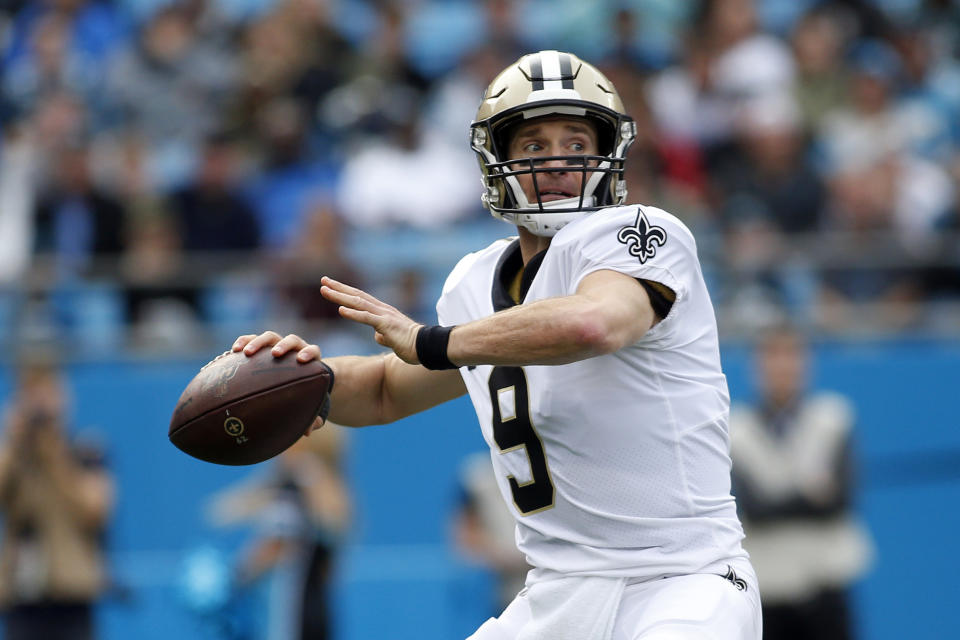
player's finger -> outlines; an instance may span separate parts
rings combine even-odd
[[[231,351],[236,352],[240,351],[252,340],[256,337],[256,334],[246,334],[238,337],[232,346]]]
[[[321,279],[321,283],[331,287],[332,288],[348,294],[357,296],[370,302],[382,304],[380,300],[365,291],[338,281],[324,275]]]
[[[325,299],[338,304],[344,304],[350,297],[337,289],[327,285],[323,285],[321,288],[321,294]]]
[[[297,360],[300,362],[308,362],[314,360],[321,360],[321,351],[319,346],[310,344],[300,350],[297,355]]]
[[[309,437],[313,431],[320,429],[325,423],[323,419],[318,416],[305,431],[303,435],[305,437]]]
[[[299,351],[309,344],[299,336],[294,334],[289,334],[273,345],[272,352],[273,356],[281,356],[290,351]]]
[[[370,326],[375,328],[380,322],[381,318],[378,316],[367,311],[357,310],[347,306],[340,306],[339,311],[340,315],[345,318],[350,320]]]
[[[321,280],[325,285],[328,290],[335,291],[364,300],[368,303],[367,308],[376,310],[382,316],[386,312],[402,314],[399,310],[385,302],[362,290],[324,276]],[[325,287],[321,286],[321,294]]]
[[[378,307],[379,302],[374,299],[371,301],[355,294],[351,294],[324,287],[322,287],[321,292],[324,297],[333,302],[341,305],[356,309],[372,310]]]
[[[275,332],[269,330],[258,335],[246,344],[242,351],[247,355],[252,355],[262,348],[272,346],[281,340],[281,336]]]

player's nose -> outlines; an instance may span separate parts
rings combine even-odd
[[[541,168],[558,169],[566,169],[570,166],[568,161],[563,159],[553,158],[552,159],[542,160],[538,164]],[[558,172],[551,172],[551,175],[562,175],[566,173],[566,171],[562,171]]]

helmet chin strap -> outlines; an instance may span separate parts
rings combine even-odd
[[[504,212],[496,215],[505,221],[519,227],[523,227],[535,235],[541,237],[552,237],[561,229],[568,224],[582,217],[587,211],[569,210],[551,213],[526,213]]]

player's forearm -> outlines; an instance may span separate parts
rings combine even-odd
[[[334,386],[331,396],[330,421],[346,426],[356,427],[383,423],[382,388],[384,377],[384,356],[343,356],[323,359],[325,363],[330,366],[335,375]]]
[[[486,364],[511,366],[564,364],[612,352],[621,347],[626,338],[597,303],[581,295],[554,298],[516,307],[458,327],[451,333],[447,352],[450,360],[459,366]]]
[[[407,364],[391,353],[366,357],[350,356],[336,357],[323,360],[333,369],[335,376],[334,390],[331,396],[331,411],[329,417],[330,421],[346,426],[364,426],[389,423],[440,404],[464,394],[466,389],[458,371],[430,371],[418,365]]]

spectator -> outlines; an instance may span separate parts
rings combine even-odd
[[[906,234],[892,234],[899,189],[906,187],[899,158],[895,157],[863,167],[852,167],[830,178],[830,196],[829,229],[842,244],[843,250],[826,254],[821,274],[819,299],[816,309],[821,326],[830,330],[898,330],[913,324],[918,316],[921,288],[916,271],[906,266],[910,236]]]
[[[60,12],[50,12],[37,17],[31,28],[28,49],[25,54],[14,59],[2,77],[2,88],[9,110],[22,116],[29,114],[53,94],[66,92],[83,97],[83,101],[90,107],[98,103],[102,88],[102,80],[98,71],[97,61],[84,51],[71,48],[73,22],[70,15]]]
[[[475,161],[471,150],[463,144],[462,130],[464,122],[468,122],[475,116],[475,99],[503,67],[519,57],[509,58],[503,51],[488,43],[467,52],[456,67],[433,83],[425,112],[421,119],[421,127],[425,135],[437,137],[437,142],[443,142],[453,150],[460,151],[466,155],[471,167]],[[502,3],[494,1],[489,4],[495,6]]]
[[[278,271],[277,276],[284,285],[281,289],[284,304],[293,307],[298,320],[329,323],[341,321],[337,306],[320,297],[320,278],[324,275],[336,278],[359,278],[360,274],[345,252],[344,222],[328,202],[320,200],[309,207],[303,228],[295,237],[291,246],[279,255]]]
[[[330,3],[310,0],[284,0],[274,5],[269,12],[248,24],[242,33],[240,85],[230,115],[233,124],[240,129],[256,129],[257,114],[272,101],[289,97],[296,99],[303,110],[311,115],[310,127],[316,126],[322,133],[329,134],[322,118],[318,118],[320,105],[332,90],[349,79],[355,71],[355,53],[353,45],[342,36],[332,21]]]
[[[493,572],[497,579],[497,601],[491,605],[490,615],[495,615],[504,609],[523,587],[530,567],[514,542],[516,525],[513,518],[503,502],[488,452],[478,452],[463,459],[460,470],[460,501],[454,514],[454,538],[457,548],[465,557],[479,563]]]
[[[354,72],[344,85],[331,92],[321,106],[321,119],[331,128],[346,138],[346,148],[348,152],[365,138],[388,139],[410,132],[430,87],[430,80],[412,65],[406,54],[406,29],[408,8],[399,3],[378,3],[378,26],[363,48],[364,54],[356,60]]]
[[[928,309],[931,323],[935,327],[944,322],[949,326],[954,316],[950,312],[944,313],[941,303],[945,302],[948,310],[951,304],[955,309],[960,300],[960,263],[950,257],[956,245],[947,237],[946,241],[937,243],[937,249],[930,252],[931,266],[924,270],[922,281],[927,299],[934,304]],[[953,209],[940,224],[940,231],[949,234],[960,234],[960,199],[955,199]],[[951,175],[955,191],[960,193],[960,154],[957,154],[951,165]]]
[[[27,269],[33,249],[33,213],[35,193],[32,183],[37,164],[36,151],[30,140],[28,130],[20,123],[5,127],[3,143],[0,147],[0,282],[5,284],[17,282]]]
[[[198,322],[199,294],[196,285],[189,277],[188,266],[182,252],[182,241],[173,216],[158,202],[141,201],[134,209],[125,237],[125,249],[120,265],[120,273],[123,279],[126,317],[130,330],[130,347],[164,350],[178,343],[190,343],[198,337]]]
[[[427,105],[428,80],[407,60],[404,42],[406,15],[404,8],[394,4],[382,4],[379,28],[367,55],[361,61],[356,80],[336,92],[326,104],[327,110],[335,109],[350,116],[340,116],[341,126],[351,132],[355,144],[367,139],[361,151],[350,149],[337,188],[337,204],[349,223],[362,227],[381,227],[395,225],[437,226],[463,218],[476,210],[478,196],[474,175],[475,165],[461,149],[452,150],[443,135],[434,135],[435,122],[420,118]],[[439,165],[449,169],[446,179],[429,190],[422,187],[423,176],[430,174]]]
[[[102,63],[126,44],[128,26],[114,3],[95,0],[42,0],[30,2],[23,2],[13,21],[8,43],[1,62],[6,65],[16,65],[22,58],[31,56],[30,42],[37,24],[52,15],[60,15],[68,21],[69,57],[80,56],[98,64]]]
[[[836,15],[823,10],[812,10],[799,20],[791,35],[791,42],[797,67],[796,92],[797,103],[800,109],[804,132],[814,132],[818,130],[825,115],[839,109],[846,103],[848,81],[846,68],[843,62],[844,33]]]
[[[811,233],[821,227],[826,203],[826,189],[814,168],[809,162],[798,107],[791,94],[783,93],[756,98],[744,103],[738,115],[736,143],[718,164],[714,177],[719,195],[720,214],[726,227],[736,226],[739,217],[759,216],[777,232],[786,234]]]
[[[106,273],[110,271],[122,248],[122,237],[126,212],[123,204],[94,184],[90,172],[88,148],[80,141],[60,150],[56,157],[52,184],[39,195],[34,214],[35,226],[34,252],[37,256],[53,258],[58,273],[64,276],[89,274],[93,272]]]
[[[755,372],[760,394],[755,403],[735,405],[731,412],[731,443],[734,489],[746,537],[744,542],[763,588],[764,640],[846,640],[854,637],[854,618],[847,590],[869,567],[872,545],[852,511],[856,486],[852,459],[854,416],[849,401],[840,394],[807,389],[809,354],[802,337],[792,328],[781,326],[768,331],[758,342],[755,358]]]
[[[833,172],[857,165],[862,166],[903,150],[906,145],[906,131],[895,109],[896,91],[901,75],[901,61],[890,47],[879,41],[866,41],[858,44],[849,60],[851,72],[850,83],[850,103],[824,116],[821,129],[817,133],[828,171]]]
[[[486,42],[492,50],[498,52],[501,58],[499,62],[507,64],[525,54],[528,48],[523,42],[520,32],[522,21],[518,17],[517,12],[522,9],[522,5],[508,0],[481,0],[482,7],[486,24],[484,29],[488,35]],[[494,76],[496,71],[486,79],[487,84]]]
[[[268,631],[262,636],[267,640],[325,640],[332,637],[332,612],[330,604],[330,583],[338,545],[349,524],[351,507],[341,468],[343,456],[343,433],[340,427],[330,424],[307,438],[302,438],[276,460],[267,476],[247,485],[234,488],[218,496],[212,505],[211,516],[220,525],[251,522],[257,527],[257,537],[244,554],[239,567],[238,580],[240,585],[248,585],[261,579],[269,579],[268,597]]]
[[[351,43],[343,37],[332,22],[330,3],[311,0],[288,0],[278,8],[289,26],[287,30],[298,37],[303,44],[300,50],[301,64],[289,87],[284,92],[295,97],[305,112],[312,115],[308,122],[309,127],[326,138],[332,135],[326,122],[319,118],[318,110],[332,90],[346,82],[354,69],[357,53]]]
[[[780,39],[759,30],[754,0],[706,0],[700,19],[706,39],[710,46],[711,58],[709,70],[712,89],[716,93],[722,109],[720,114],[725,130],[720,142],[727,142],[733,134],[736,117],[744,100],[792,92],[795,78],[794,59],[789,49]]]
[[[712,179],[714,207],[719,215],[727,248],[725,277],[717,288],[721,299],[736,311],[741,322],[753,319],[762,324],[779,308],[787,307],[794,318],[803,318],[814,300],[813,273],[803,249],[813,245],[813,235],[822,227],[827,203],[825,185],[809,161],[801,126],[799,110],[791,94],[783,93],[754,98],[744,103],[738,116],[736,141],[718,161]]]
[[[337,172],[323,156],[311,152],[309,136],[310,132],[308,114],[301,103],[290,97],[279,97],[265,104],[255,118],[257,153],[263,164],[245,191],[253,207],[263,234],[262,242],[271,252],[282,253],[295,244],[304,232],[311,203],[332,191]]]
[[[687,195],[686,200],[702,201],[707,194],[706,163],[706,150],[720,144],[727,134],[726,108],[714,93],[710,72],[710,53],[701,30],[692,30],[684,40],[684,54],[681,62],[665,69],[645,83],[646,98],[651,114],[653,134],[661,161],[658,180],[667,189]]]
[[[907,24],[896,33],[893,43],[903,63],[903,84],[899,89],[897,109],[904,126],[908,128],[905,133],[909,152],[924,158],[945,164],[950,161],[958,130],[956,124],[960,115],[960,95],[955,87],[948,86],[960,77],[960,66],[947,55],[936,56],[932,29],[916,24]]]
[[[473,172],[475,168],[461,151],[454,151],[436,136],[427,136],[418,128],[420,104],[410,104],[402,120],[391,125],[390,137],[385,140],[367,145],[364,149],[350,155],[344,166],[337,189],[337,203],[348,222],[359,227],[374,228],[401,225],[433,228],[465,218],[477,210],[478,195]],[[438,165],[449,170],[443,181],[428,188],[423,187],[423,178],[430,175]],[[377,189],[370,189],[368,185],[377,185]]]
[[[224,134],[215,134],[208,137],[205,141],[196,175],[191,183],[171,195],[170,203],[182,240],[183,251],[200,254],[211,252],[252,251],[260,247],[260,228],[256,215],[242,196],[239,185],[238,151],[232,139]]]
[[[204,138],[220,128],[221,113],[236,83],[236,71],[231,54],[217,46],[216,40],[200,40],[190,12],[181,5],[173,4],[160,10],[142,29],[139,39],[109,67],[109,98],[123,125],[137,132],[149,141],[151,182],[162,188],[177,186],[186,178],[193,165],[196,153]]]
[[[0,600],[4,607],[5,639],[10,640],[91,640],[96,637],[93,607],[107,585],[102,547],[114,500],[114,488],[101,451],[95,448],[71,446],[66,433],[71,411],[63,378],[52,362],[29,360],[19,368],[17,389],[5,418],[5,430],[0,453],[0,507],[3,517],[3,535],[0,550]]]

